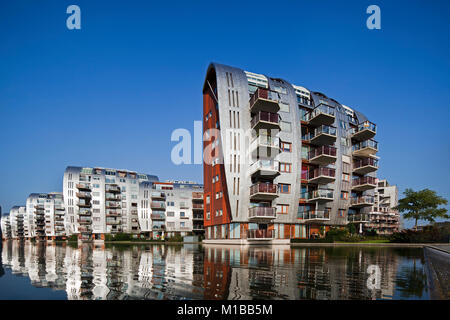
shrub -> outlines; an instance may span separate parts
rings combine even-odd
[[[74,242],[78,241],[78,236],[75,234],[74,234],[70,236],[69,235],[68,240],[70,242]]]
[[[177,234],[173,236],[169,238],[168,237],[168,242],[183,242],[183,237],[179,234]]]
[[[401,243],[449,243],[450,237],[450,226],[429,226],[420,231],[409,230],[404,230],[400,232],[394,233],[390,238],[390,242]]]

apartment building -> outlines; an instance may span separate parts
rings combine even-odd
[[[170,181],[166,182],[144,182],[140,184],[140,192],[139,219],[143,234],[148,237],[155,239],[161,239],[166,236],[171,237],[175,235],[179,235],[184,236],[191,232],[195,234],[203,234],[203,186],[194,182],[186,181]]]
[[[369,216],[368,222],[363,225],[363,229],[368,230],[372,229],[381,235],[389,235],[400,230],[400,216],[398,211],[394,209],[398,204],[398,189],[396,185],[390,185],[386,179],[378,181],[374,197],[374,204],[370,213]]]
[[[205,152],[204,176],[205,212],[204,222],[206,242],[255,243],[287,243],[292,238],[308,238],[318,236],[332,226],[345,226],[349,220],[355,222],[360,221],[374,203],[374,190],[376,186],[377,157],[378,143],[373,139],[376,133],[376,125],[368,120],[363,114],[319,92],[313,92],[301,86],[293,85],[285,80],[249,72],[236,68],[213,63],[208,68],[203,89],[204,148]]]
[[[15,206],[11,208],[9,218],[10,216],[11,233],[11,237],[12,239],[16,239],[23,240],[24,238],[24,218],[26,211],[26,210],[25,206]]]
[[[3,241],[4,240],[8,240],[12,238],[11,229],[10,218],[9,213],[3,213],[0,220],[1,233]]]
[[[75,167],[71,166],[66,168],[63,180],[63,194],[65,201],[65,206],[67,222],[67,235],[78,234],[80,241],[99,240],[104,239],[104,234],[113,234],[118,232],[140,234],[140,229],[138,213],[139,193],[139,186],[141,182],[155,182],[159,180],[157,176],[139,173],[134,171],[94,167]]]
[[[66,237],[66,227],[65,210],[63,194],[58,192],[54,192],[50,193],[33,193],[28,196],[26,203],[26,211],[24,217],[25,238],[33,238],[39,241],[52,240],[60,240]]]

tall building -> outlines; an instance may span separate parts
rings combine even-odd
[[[118,232],[140,234],[138,211],[139,183],[144,182],[157,182],[159,177],[127,170],[116,169],[80,167],[67,167],[64,174],[63,185],[63,193],[65,201],[68,234],[78,234],[79,239],[83,241],[104,239],[104,234],[113,234]]]
[[[150,238],[159,239],[165,236],[171,237],[178,234],[184,236],[191,232],[195,234],[203,234],[203,186],[194,182],[184,181],[170,181],[166,182],[144,182],[140,184],[140,188],[139,217],[142,233]]]
[[[11,208],[9,218],[10,216],[11,234],[12,239],[17,239],[21,240],[24,239],[24,216],[26,212],[26,210],[25,206],[15,206]]]
[[[28,196],[26,203],[26,212],[24,216],[24,220],[25,238],[34,238],[41,241],[61,239],[66,236],[66,225],[64,199],[62,193],[54,192],[49,194],[43,193],[33,193]]]
[[[375,199],[374,204],[370,213],[368,223],[364,224],[364,229],[372,229],[381,235],[389,235],[400,230],[400,216],[397,210],[393,209],[398,205],[398,189],[396,185],[390,185],[386,179],[382,180],[379,180],[377,186],[375,193]]]
[[[3,240],[7,240],[12,238],[11,228],[10,219],[9,213],[3,213],[0,220],[0,225],[2,232],[2,238]]]
[[[204,177],[205,214],[204,219],[206,242],[253,243],[257,242],[286,243],[292,238],[306,238],[318,236],[332,226],[344,226],[350,221],[359,222],[373,205],[378,159],[375,155],[379,144],[373,139],[376,133],[376,126],[361,113],[336,101],[319,92],[314,92],[281,79],[269,77],[214,63],[209,66],[203,89],[204,148],[205,152]]]

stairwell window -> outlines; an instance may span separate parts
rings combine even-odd
[[[289,205],[285,204],[278,204],[276,208],[276,213],[279,214],[288,214],[289,209]]]
[[[284,152],[291,152],[292,150],[292,144],[287,142],[281,142],[281,150]]]
[[[279,186],[279,189],[280,193],[289,194],[291,189],[291,185],[289,184],[281,184],[281,183],[277,186]]]

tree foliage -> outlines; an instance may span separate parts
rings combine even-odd
[[[406,189],[404,193],[405,197],[399,200],[398,206],[394,208],[400,212],[402,212],[405,219],[410,219],[415,220],[415,227],[417,227],[417,222],[420,220],[424,220],[431,223],[435,221],[436,218],[450,218],[447,214],[447,209],[439,207],[442,205],[447,205],[448,201],[444,198],[437,195],[436,191],[425,189],[418,191],[414,191],[411,189]]]

